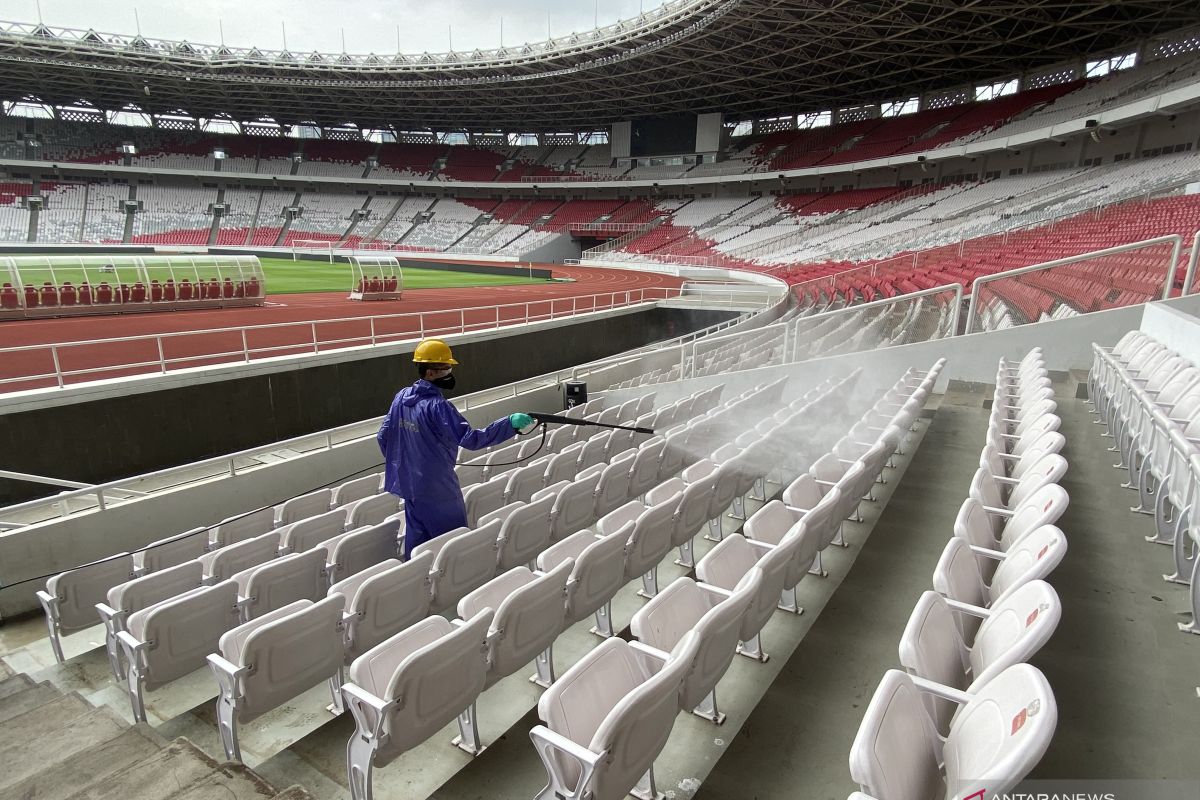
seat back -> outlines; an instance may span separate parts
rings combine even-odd
[[[60,628],[65,632],[89,627],[98,623],[95,605],[106,601],[106,593],[114,587],[127,582],[133,577],[134,560],[132,555],[126,552],[64,572],[49,579],[46,590],[48,594],[57,599]]]
[[[991,607],[989,616],[979,627],[969,654],[973,679],[968,690],[977,691],[1010,665],[1028,661],[1041,649],[1053,634],[1061,618],[1061,601],[1051,585],[1041,580],[1032,580],[1015,589]]]
[[[346,509],[346,529],[351,530],[362,527],[380,524],[389,517],[396,515],[400,510],[400,501],[396,496],[386,492],[381,493],[358,500]]]
[[[408,701],[392,706],[388,740],[376,751],[375,765],[384,766],[401,753],[422,742],[451,722],[476,699],[485,686],[487,667],[485,640],[492,618],[491,612],[480,614],[403,659],[393,673],[384,696],[388,698],[404,698]],[[375,650],[361,657],[367,659]],[[387,642],[375,649],[386,648]]]
[[[491,629],[500,633],[500,638],[495,640],[490,654],[489,683],[516,672],[534,660],[537,654],[549,647],[565,626],[565,617],[567,582],[574,566],[573,560],[567,559],[548,573],[538,576],[509,594],[496,608]]]
[[[449,538],[437,553],[431,571],[433,578],[431,610],[440,611],[453,606],[470,591],[482,585],[496,575],[498,536],[502,525],[497,519],[488,524]]]
[[[655,674],[621,699],[603,719],[588,745],[592,752],[609,754],[593,778],[596,798],[623,798],[649,769],[665,745],[679,711],[680,695],[683,679],[694,663],[699,645],[699,635],[691,631],[681,641],[666,664]]]
[[[1006,552],[1003,560],[996,566],[989,589],[991,602],[995,603],[1017,588],[1030,581],[1045,579],[1057,566],[1066,554],[1067,548],[1066,538],[1060,529],[1052,525],[1044,525],[1023,537]]]
[[[640,497],[659,483],[659,470],[660,464],[667,441],[661,437],[655,437],[643,443],[638,449],[630,468],[628,493],[630,497]]]
[[[612,599],[625,583],[625,547],[635,523],[631,522],[614,533],[591,543],[576,557],[572,573],[568,581],[566,615],[568,623],[579,621],[593,613]]]
[[[697,577],[702,581],[731,592],[737,584],[757,563],[760,553],[740,533],[725,537],[711,548],[697,563],[695,569]],[[771,601],[778,601],[778,596]]]
[[[381,488],[382,473],[375,473],[345,482],[334,489],[331,500],[333,507],[344,507],[365,498],[378,494]]]
[[[548,459],[543,476],[543,486],[550,486],[562,481],[572,481],[576,475],[577,459],[577,454],[556,452]]]
[[[552,538],[556,541],[587,527],[596,521],[595,506],[595,494],[601,476],[597,474],[576,479],[560,491],[555,500],[552,512]]]
[[[793,556],[787,570],[784,580],[784,589],[790,589],[798,585],[813,566],[819,553],[829,536],[828,530],[832,525],[835,529],[840,522],[832,517],[836,502],[825,502],[819,504],[814,510],[804,516],[788,530],[781,542],[780,546],[788,545]]]
[[[275,510],[271,507],[266,507],[222,522],[213,530],[212,540],[215,547],[223,547],[261,535],[271,531],[275,528]]]
[[[947,543],[934,570],[932,583],[935,591],[949,599],[980,607],[987,607],[991,597],[980,571],[978,560],[964,539],[954,536]],[[980,622],[977,618],[957,613],[955,617],[964,640],[970,643]]]
[[[130,616],[126,628],[134,638],[141,642],[154,641],[154,646],[144,650],[146,669],[143,676],[145,689],[153,689],[203,667],[209,654],[217,652],[221,635],[238,624],[237,587],[233,581],[224,581],[213,586],[200,588],[141,610]]]
[[[267,562],[278,556],[278,536],[273,531],[266,534],[222,548],[204,556],[200,560],[204,565],[207,579],[211,583],[231,579],[235,574]]]
[[[492,478],[485,482],[470,487],[464,493],[464,498],[467,514],[468,526],[475,526],[482,517],[503,507],[506,487],[508,483],[508,476],[503,474]]]
[[[345,530],[345,511],[341,507],[330,511],[298,521],[280,531],[280,545],[286,552],[297,553],[309,550]]]
[[[939,766],[942,755],[942,746],[935,727],[911,678],[900,670],[887,670],[869,703],[851,748],[849,763],[851,777],[868,795],[887,800],[928,800],[944,795],[944,785]],[[954,797],[966,796],[955,793]]]
[[[1032,665],[1020,663],[1003,670],[978,691],[956,714],[943,748],[946,785],[962,797],[980,789],[1002,797],[1027,776],[1046,752],[1057,726],[1057,708],[1054,695],[1044,675]]]
[[[149,574],[112,587],[107,593],[107,603],[111,608],[131,614],[155,604],[199,587],[203,577],[203,571],[199,561],[191,561]]]
[[[509,479],[504,492],[504,499],[506,503],[521,502],[528,501],[534,493],[544,487],[543,483],[546,465],[536,463],[520,467],[508,473]]]
[[[602,470],[596,492],[596,506],[595,513],[601,518],[627,501],[630,495],[630,471],[633,458],[627,458],[609,464]]]
[[[242,571],[233,577],[244,599],[243,607],[246,618],[251,619],[303,599],[315,602],[325,596],[328,584],[326,578],[326,551],[320,547],[306,552],[287,555],[257,567]]]
[[[1069,495],[1059,484],[1048,484],[1034,491],[1018,506],[1007,520],[1000,534],[1000,550],[1007,550],[1020,540],[1025,535],[1043,525],[1054,524],[1066,510],[1069,503]]]
[[[971,667],[969,650],[963,640],[956,616],[942,596],[935,591],[926,591],[919,598],[900,639],[899,648],[899,662],[909,674],[961,690],[967,688],[970,678],[968,671]],[[925,694],[923,700],[939,732],[946,733],[957,706],[948,700]]]
[[[1061,455],[1046,453],[1037,458],[1036,462],[1032,462],[1028,468],[1024,470],[1018,484],[1012,487],[1008,502],[1009,506],[1015,506],[1021,503],[1041,487],[1051,484],[1057,484],[1065,474],[1068,466],[1066,461]]]
[[[209,538],[206,528],[199,528],[150,544],[135,555],[135,560],[143,573],[150,573],[185,563],[201,556],[207,549]]]
[[[498,571],[502,572],[517,566],[531,563],[538,554],[551,543],[551,511],[554,503],[552,497],[544,497],[539,500],[526,503],[518,507],[503,521],[498,534]]]
[[[578,471],[582,471],[590,467],[601,463],[605,461],[607,449],[611,437],[609,431],[591,435],[584,444],[579,454],[579,459],[577,467]]]
[[[329,559],[331,581],[339,581],[372,566],[396,557],[399,552],[398,536],[400,528],[400,520],[394,519],[349,533],[339,539],[333,549]]]
[[[674,476],[680,472],[689,461],[689,453],[685,444],[685,433],[675,433],[665,437],[665,442],[658,474],[659,480],[664,480]]]
[[[278,507],[277,520],[279,525],[285,525],[328,512],[331,508],[333,493],[333,489],[325,488],[289,499]]]
[[[649,507],[638,516],[630,535],[626,551],[626,578],[632,578],[643,575],[655,567],[671,549],[674,538],[675,511],[679,504],[676,497],[661,504]]]
[[[747,519],[743,526],[743,534],[746,538],[774,545],[779,543],[797,521],[795,516],[780,500],[772,500],[765,505]]]
[[[347,623],[345,649],[348,662],[400,631],[428,616],[431,600],[431,583],[429,572],[433,559],[432,553],[422,553],[403,563],[393,558],[372,566],[331,586],[329,594],[341,594],[345,599],[344,612],[353,616]]]
[[[344,598],[338,594],[332,594],[314,603],[303,601],[290,605],[290,613],[251,621],[222,635],[220,645],[222,654],[233,663],[251,667],[243,679],[244,694],[237,707],[239,721],[248,721],[287,701],[336,674],[343,664],[341,621]]]

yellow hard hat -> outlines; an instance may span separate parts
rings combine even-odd
[[[443,363],[453,365],[459,364],[454,358],[450,347],[443,341],[439,339],[426,339],[419,343],[414,352],[413,357],[414,363]]]

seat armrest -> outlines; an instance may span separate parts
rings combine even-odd
[[[1006,553],[997,550],[980,547],[973,545],[969,545],[970,549],[974,554],[996,560],[1002,560],[1006,557]]]
[[[1015,485],[1021,482],[1017,479],[1007,477],[997,476],[992,476],[995,481],[999,483]]]
[[[760,551],[759,557],[774,550],[779,545],[775,545],[752,539],[747,538],[746,541],[756,550]]]
[[[1013,512],[1007,509],[988,506],[981,506],[988,513],[1007,518],[1013,516]]]
[[[663,668],[670,657],[669,653],[635,639],[628,642],[630,647],[634,650],[638,658],[650,668],[649,672],[656,673]]]
[[[250,666],[243,666],[239,667],[218,654],[211,654],[207,656],[207,661],[219,686],[221,696],[233,702],[244,695],[244,688],[243,679],[250,671]]]
[[[948,606],[952,609],[960,613],[982,619],[987,619],[991,613],[988,609],[954,600],[947,598],[943,598]]]
[[[972,695],[963,691],[913,675],[908,676],[920,691],[948,700],[959,705],[964,705],[972,699]]]
[[[559,754],[575,760],[581,768],[582,774],[580,780],[582,786],[584,778],[590,774],[606,753],[595,753],[543,725],[538,725],[530,730],[530,736],[536,747],[556,750]]]
[[[788,505],[785,504],[785,508],[790,512],[796,515],[797,519],[810,512],[812,509],[804,509]]]
[[[97,603],[95,606],[104,624],[111,629],[114,624],[120,625],[123,624],[126,613],[124,610],[119,611],[104,603]]]

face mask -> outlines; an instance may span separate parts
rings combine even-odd
[[[454,374],[450,374],[434,380],[428,381],[433,385],[445,391],[451,391],[455,388],[456,382]]]

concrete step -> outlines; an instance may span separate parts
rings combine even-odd
[[[50,684],[38,684],[0,700],[0,722],[25,713],[40,706],[50,702],[59,697],[63,696],[63,692]]]
[[[273,787],[247,767],[229,763],[215,766],[214,772],[171,796],[171,800],[267,800],[274,797],[277,793]]]
[[[303,787],[299,785],[293,785],[273,796],[272,800],[315,800],[314,796]]]
[[[14,675],[15,671],[2,660],[0,660],[0,679],[5,679]]]
[[[0,700],[9,696],[23,691],[34,686],[35,682],[25,674],[14,674],[0,681]]]
[[[62,695],[21,714],[9,718],[0,728],[0,748],[6,748],[38,736],[47,731],[57,730],[65,728],[78,719],[91,713],[95,709],[76,693]]]
[[[75,755],[60,768],[47,768],[5,790],[5,795],[14,798],[44,800],[66,800],[92,785],[104,783],[115,773],[152,756],[168,744],[147,726],[139,725],[125,731],[115,738],[95,746]]]
[[[210,776],[218,768],[219,764],[185,739],[180,738],[158,751],[71,796],[69,800],[126,800],[133,797],[139,800],[166,800],[195,783]]]
[[[0,796],[8,796],[6,788],[22,781],[40,772],[59,769],[63,763],[78,754],[121,735],[130,726],[109,708],[99,708],[73,721],[68,728],[50,731],[0,749],[0,764],[4,764],[4,769],[0,774]]]

